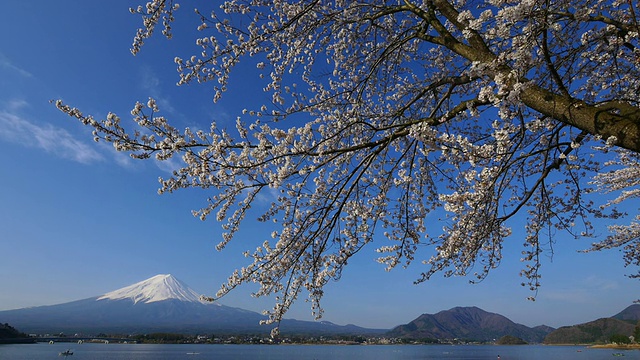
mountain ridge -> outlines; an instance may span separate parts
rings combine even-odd
[[[267,317],[254,311],[228,306],[219,303],[203,302],[198,294],[184,283],[169,274],[161,274],[140,282],[94,297],[61,304],[0,311],[0,323],[9,323],[27,333],[83,333],[87,334],[106,333],[135,334],[157,332],[177,332],[185,334],[210,333],[243,334],[268,334],[275,325],[267,326],[258,324]],[[539,343],[553,338],[550,334],[560,330],[567,333],[567,327],[556,329],[543,325],[531,328],[514,322],[501,315],[488,312],[474,306],[470,307],[456,307],[433,314],[423,314],[407,324],[399,325],[392,329],[366,329],[353,324],[339,325],[326,321],[304,321],[285,318],[280,324],[281,334],[310,335],[378,335],[408,339],[457,339],[473,341],[492,342],[506,335],[517,337],[531,343]],[[597,320],[568,334],[606,332],[612,329],[625,332],[640,319],[640,304],[635,304],[606,320]],[[587,338],[579,334],[581,340]]]
[[[640,304],[635,304],[631,305],[626,308],[612,317],[613,318],[624,321],[631,321],[636,322],[640,320]]]
[[[543,325],[531,328],[521,324],[517,324],[502,315],[488,312],[474,306],[472,307],[456,307],[433,314],[423,314],[409,323],[396,327],[386,334],[394,337],[417,339],[461,339],[473,341],[491,342],[505,335],[515,336],[528,342],[537,343],[542,341],[551,328]]]
[[[595,343],[607,343],[612,335],[620,335],[631,336],[634,332],[636,327],[640,321],[640,304],[634,304],[629,306],[617,314],[610,317],[597,319],[589,322],[568,326],[564,326],[557,329],[547,335],[544,340],[544,344],[572,344]]]
[[[162,332],[177,332],[187,334],[210,333],[245,334],[269,334],[274,325],[260,325],[260,321],[268,319],[264,315],[248,310],[200,300],[199,295],[185,284],[171,275],[157,275],[148,279],[107,293],[102,295],[61,304],[0,311],[0,320],[29,333],[83,333],[87,334],[106,333],[119,333],[124,334]],[[326,322],[317,322],[285,319],[279,324],[281,333],[312,334],[380,334],[388,329],[369,329],[351,325],[344,326]]]

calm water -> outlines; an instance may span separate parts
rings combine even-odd
[[[501,360],[565,359],[574,360],[618,359],[612,356],[615,352],[623,353],[627,360],[640,359],[640,351],[636,350],[621,351],[608,349],[590,349],[579,346],[500,346],[484,345],[480,346],[466,345],[406,345],[402,346],[382,345],[358,346],[306,345],[282,345],[278,346],[258,345],[158,345],[136,344],[67,344],[63,343],[43,344],[0,345],[0,359],[22,360],[63,359],[59,353],[69,348],[74,351],[74,355],[66,358],[70,360],[171,360],[186,359],[193,360],[204,359],[227,360],[263,359],[338,360],[356,360],[360,359],[375,360],[452,359],[489,359],[496,360],[499,354]]]

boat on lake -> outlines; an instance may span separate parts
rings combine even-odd
[[[68,356],[73,355],[73,351],[72,351],[69,349],[65,351],[59,353],[59,356],[63,356],[67,357]]]

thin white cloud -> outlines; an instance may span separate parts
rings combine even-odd
[[[600,291],[616,291],[621,287],[618,281],[602,278],[595,275],[591,275],[584,280],[583,283],[585,287],[589,287],[595,290]]]
[[[155,163],[158,169],[162,171],[167,173],[172,174],[174,170],[177,170],[183,167],[185,165],[181,159],[181,154],[175,154],[172,158],[164,160],[155,160]]]
[[[11,112],[14,112],[19,110],[28,106],[28,104],[25,100],[21,99],[13,99],[8,101],[7,101],[6,105],[7,109]]]
[[[622,287],[618,281],[606,279],[593,275],[571,284],[567,284],[567,287],[563,289],[546,289],[541,295],[541,297],[552,300],[562,301],[567,303],[580,304],[585,304],[592,303],[595,297],[594,294],[604,294],[617,291]]]
[[[29,72],[13,64],[7,57],[0,53],[0,67],[16,73],[24,77],[31,78],[34,76]]]
[[[583,289],[577,288],[569,288],[562,290],[556,290],[546,289],[544,293],[539,295],[542,298],[549,300],[558,301],[566,303],[575,304],[584,304],[591,303],[592,297],[589,291]]]
[[[159,77],[154,73],[152,69],[148,67],[143,67],[141,73],[142,80],[141,85],[144,90],[148,91],[149,95],[156,100],[161,111],[167,111],[165,112],[175,113],[175,108],[171,103],[166,96],[164,96],[161,90],[161,82]]]
[[[75,139],[69,132],[64,129],[47,124],[42,125],[36,124],[24,118],[6,111],[0,111],[0,139],[9,142],[19,144],[24,146],[43,149],[47,152],[60,157],[87,164],[103,160],[103,156],[99,153],[91,146]]]
[[[96,143],[91,143],[93,144],[89,146],[94,146],[98,148],[102,154],[110,154],[112,158],[118,165],[122,167],[131,169],[135,167],[135,160],[130,157],[127,153],[117,151],[112,144],[105,141],[101,141]]]

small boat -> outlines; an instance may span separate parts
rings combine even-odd
[[[72,351],[69,349],[65,351],[59,353],[59,356],[63,356],[67,357],[68,356],[73,355],[73,351]]]
[[[625,356],[625,354],[623,353],[614,353],[611,355],[619,357],[621,356]]]

